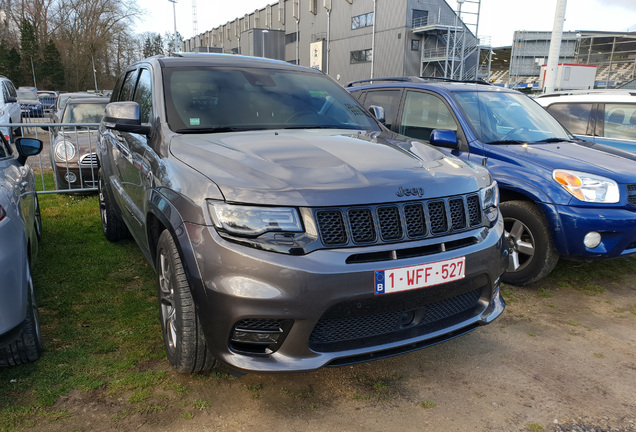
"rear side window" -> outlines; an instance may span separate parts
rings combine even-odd
[[[425,140],[429,140],[432,131],[436,129],[443,129],[457,131],[457,124],[452,114],[444,102],[436,96],[427,93],[408,91],[406,95],[402,117],[400,133],[415,138]]]
[[[400,90],[379,90],[377,91],[370,91],[368,92],[364,101],[364,106],[367,110],[371,106],[378,106],[384,108],[386,124],[387,128],[391,129],[396,120],[399,108],[400,96]]]
[[[604,112],[604,136],[610,138],[636,140],[636,104],[606,104]]]
[[[592,126],[590,122],[593,104],[572,104],[556,103],[551,105],[547,108],[548,112],[554,116],[561,124],[573,134],[582,135],[592,135]]]

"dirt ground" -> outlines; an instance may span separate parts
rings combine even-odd
[[[52,431],[193,431],[449,431],[523,431],[527,430],[618,431],[636,431],[636,280],[607,282],[606,292],[591,296],[574,288],[558,288],[539,283],[530,288],[504,288],[508,305],[503,315],[494,323],[454,340],[416,352],[373,362],[303,374],[228,376],[224,367],[205,375],[181,375],[173,371],[164,359],[142,367],[166,372],[166,383],[134,410],[127,395],[114,397],[101,390],[86,392],[75,391],[59,400],[53,409],[68,413],[56,421],[40,422],[31,430]],[[588,426],[579,429],[571,424]]]

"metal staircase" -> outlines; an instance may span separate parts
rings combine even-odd
[[[435,73],[446,78],[465,80],[473,80],[478,78],[478,61],[473,65],[467,66],[467,60],[474,59],[480,49],[479,39],[476,37],[478,26],[480,4],[481,0],[466,0],[457,3],[457,8],[453,15],[448,14],[443,17],[441,11],[436,15],[429,14],[425,19],[414,20],[411,27],[414,33],[423,35],[426,42],[425,47],[421,51],[421,75],[430,75],[431,66],[434,66]]]

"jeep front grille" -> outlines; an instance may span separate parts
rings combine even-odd
[[[478,194],[472,194],[465,196],[455,196],[449,198],[377,205],[322,209],[315,209],[315,216],[323,245],[330,247],[384,243],[412,240],[458,232],[482,225],[482,214]]]

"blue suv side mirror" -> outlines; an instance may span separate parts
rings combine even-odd
[[[458,147],[458,142],[456,132],[451,130],[436,129],[431,132],[430,139],[430,143],[436,146],[457,149]]]

